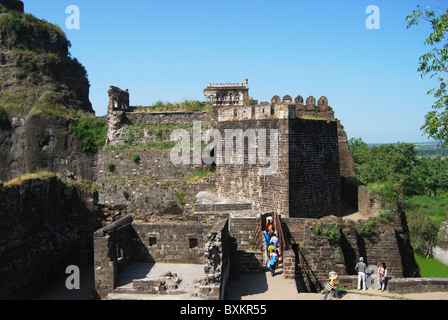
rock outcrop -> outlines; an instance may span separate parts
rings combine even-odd
[[[82,152],[82,142],[68,133],[72,121],[64,118],[60,118],[37,116],[30,116],[32,117],[20,118],[16,117],[11,119],[10,126],[4,130],[0,130],[0,153],[3,155],[0,158],[0,180],[7,181],[26,173],[36,172],[43,170],[64,174],[69,172],[84,180],[93,180],[96,163],[96,158],[94,155]]]
[[[433,250],[433,255],[435,259],[441,262],[446,265],[448,265],[448,220],[444,222],[442,222],[439,232],[438,237],[437,244]]]
[[[24,10],[24,4],[22,1],[16,0],[0,0],[0,5],[2,5],[8,10],[22,12],[23,14]]]
[[[31,15],[14,11],[0,14],[0,104],[7,113],[15,115],[26,115],[42,101],[42,96],[51,94],[52,100],[58,104],[68,108],[92,113],[93,109],[89,99],[89,84],[86,70],[76,59],[69,56],[70,43],[60,28],[45,21],[37,19]]]
[[[12,179],[22,174],[44,170],[63,173],[69,171],[88,179],[93,179],[92,165],[96,158],[82,152],[82,142],[69,134],[73,116],[81,111],[87,114],[94,114],[89,98],[89,83],[86,70],[75,58],[70,57],[69,51],[70,43],[62,30],[57,26],[23,12],[23,2],[14,0],[0,0],[0,151],[2,155],[0,159],[0,179],[5,180]]]

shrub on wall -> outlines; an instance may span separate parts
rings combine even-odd
[[[337,225],[331,224],[326,227],[323,232],[324,238],[331,244],[335,244],[339,243],[341,235],[337,227]]]
[[[115,168],[115,165],[112,163],[110,162],[106,164],[107,169],[109,172],[113,172]]]
[[[377,226],[376,221],[372,220],[371,221],[363,223],[359,229],[359,231],[358,231],[360,235],[369,239],[372,239],[377,233]]]
[[[325,226],[319,225],[315,225],[311,227],[315,234],[328,241],[331,245],[338,244],[340,241],[341,235],[337,225],[333,224],[330,224]]]
[[[99,147],[104,146],[106,141],[107,135],[107,120],[103,118],[98,118],[93,115],[86,114],[74,120],[74,123],[70,129],[69,133],[74,136],[82,140],[83,146],[83,152],[89,152],[94,153],[98,152]]]
[[[132,161],[137,164],[140,162],[141,158],[138,154],[133,154],[132,157]]]

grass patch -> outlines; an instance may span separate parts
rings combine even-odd
[[[367,190],[375,192],[389,200],[394,202],[398,201],[398,199],[397,186],[394,184],[390,182],[373,182],[375,183],[370,183],[365,186]]]
[[[129,144],[124,143],[115,145],[116,146],[110,145],[106,146],[105,145],[104,150],[111,151],[124,151],[128,150],[137,151],[141,151],[156,150],[163,151],[170,150],[175,146],[175,142],[167,141],[151,141],[144,144],[138,143],[129,145]]]
[[[439,224],[447,219],[448,198],[431,197],[423,195],[418,195],[411,197],[405,199],[405,210],[408,215],[413,214],[418,214],[426,215],[430,217],[436,221]]]
[[[415,252],[427,255],[431,255],[431,249],[436,243],[441,223],[446,220],[447,214],[446,209],[448,206],[448,199],[418,195],[405,199],[405,209],[407,221],[410,233],[410,240]]]
[[[137,112],[200,112],[200,111],[204,112],[208,112],[213,109],[213,105],[209,103],[197,101],[186,100],[178,103],[172,103],[168,102],[158,101],[153,105],[149,106],[137,106],[135,110]]]
[[[80,113],[76,110],[70,109],[65,106],[58,103],[56,101],[53,97],[51,92],[45,92],[42,96],[37,102],[35,102],[33,107],[29,113],[29,116],[33,116],[56,117],[64,118],[73,119],[80,117]]]
[[[216,173],[212,171],[209,171],[198,168],[199,169],[197,169],[189,174],[187,176],[184,181],[188,183],[201,182],[203,179],[216,176]]]
[[[47,180],[47,179],[59,176],[55,173],[50,172],[46,171],[39,171],[41,172],[25,174],[4,183],[5,188],[6,187],[10,187],[16,185],[22,184],[25,181],[33,179]]]
[[[75,188],[84,192],[91,192],[99,190],[99,186],[96,182],[77,180],[79,179],[71,179],[63,177],[60,173],[51,172],[43,170],[35,173],[24,174],[18,177],[4,183],[5,188],[11,187],[22,184],[26,181],[34,179],[38,179],[44,181],[52,178],[56,178],[66,185],[67,188]]]
[[[444,278],[448,278],[448,266],[447,266],[436,260],[431,258],[426,260],[426,256],[421,254],[415,253],[414,255],[417,263],[419,265],[421,276],[426,278],[433,277]]]

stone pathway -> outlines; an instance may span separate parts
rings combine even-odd
[[[227,292],[226,299],[231,300],[322,300],[324,294],[316,293],[301,293],[297,292],[297,287],[294,279],[285,279],[280,271],[275,277],[271,277],[269,272],[254,274],[245,274],[237,281],[230,280],[227,285]],[[435,292],[425,293],[403,294],[390,293],[386,291],[382,292],[376,289],[370,289],[366,291],[359,291],[355,289],[343,292],[342,300],[448,300],[448,292]]]
[[[243,274],[238,281],[229,280],[227,284],[227,289],[226,300],[233,300],[321,300],[324,295],[317,293],[298,293],[295,280],[284,278],[280,268],[275,276],[271,277],[269,272],[252,274]],[[341,300],[448,300],[448,292],[412,293],[414,294],[394,294],[386,292],[381,292],[375,289],[370,289],[365,292],[354,289],[346,291]],[[81,290],[68,291],[65,287],[65,282],[56,287],[50,292],[40,297],[40,300],[89,300],[93,298],[93,269],[91,267],[81,270]],[[185,280],[184,285],[188,283],[191,284],[189,277],[196,278],[197,274],[202,274],[202,270],[194,270],[189,268],[177,270],[174,265],[170,270],[154,268],[152,272],[159,275],[165,271],[177,272]],[[131,297],[135,300],[165,300],[167,296],[145,295],[135,295]],[[174,300],[195,299],[188,294],[184,295],[172,296],[169,298]],[[126,299],[130,297],[117,296],[116,299]]]

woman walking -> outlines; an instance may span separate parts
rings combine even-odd
[[[378,270],[378,280],[379,288],[378,290],[384,291],[386,286],[387,268],[385,262],[382,262]]]

